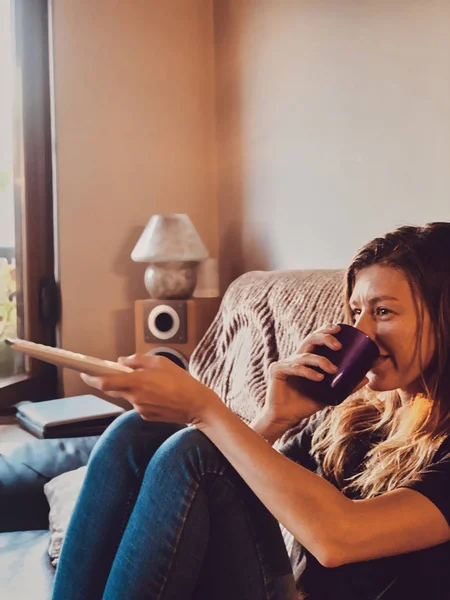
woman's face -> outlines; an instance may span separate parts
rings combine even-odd
[[[367,375],[370,388],[377,391],[385,391],[397,389],[412,390],[420,372],[419,355],[414,356],[416,344],[416,329],[418,320],[411,290],[408,282],[402,272],[390,267],[375,265],[362,270],[357,274],[353,291],[350,300],[350,306],[354,319],[354,326],[362,331],[375,341],[380,351],[381,356]],[[424,306],[423,325],[420,343],[423,369],[429,364],[434,350],[434,337],[432,333],[429,315]],[[421,306],[421,299],[417,298],[418,305]]]

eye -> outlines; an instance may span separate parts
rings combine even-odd
[[[356,309],[356,308],[351,311],[351,313],[352,321],[355,322],[358,315],[359,316],[361,313],[361,309]]]
[[[375,316],[378,317],[384,318],[389,317],[390,314],[392,314],[392,311],[384,307],[378,307],[375,311]],[[357,318],[361,313],[361,309],[357,308],[356,308],[351,311],[352,322],[356,322]]]
[[[392,313],[391,312],[389,309],[382,307],[378,307],[376,310],[377,317],[378,316],[385,317]]]

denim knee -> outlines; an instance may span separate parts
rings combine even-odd
[[[215,445],[211,442],[207,436],[193,426],[188,427],[175,433],[163,443],[155,454],[155,460],[158,460],[159,466],[165,469],[173,469],[178,467],[182,467],[188,470],[192,476],[201,478],[204,474],[222,474],[230,468],[229,463]]]
[[[135,411],[129,411],[115,419],[104,432],[100,438],[93,451],[91,456],[95,456],[102,449],[107,447],[109,451],[115,450],[120,451],[125,449],[135,437],[137,431],[139,431],[140,425],[139,421],[142,420]]]
[[[119,463],[123,457],[132,457],[139,462],[142,454],[146,454],[149,447],[153,446],[153,453],[157,446],[161,444],[171,435],[180,429],[180,426],[171,423],[155,422],[145,421],[136,411],[132,410],[127,412],[116,419],[105,431],[96,445],[91,455],[90,462],[95,462],[102,456],[108,455],[110,457],[113,455],[117,457]]]

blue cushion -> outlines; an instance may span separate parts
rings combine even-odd
[[[49,507],[42,487],[51,479],[65,472],[76,469],[86,464],[90,454],[99,436],[92,437],[37,440],[23,444],[7,455],[0,454],[0,532],[34,530],[48,528],[48,517]]]

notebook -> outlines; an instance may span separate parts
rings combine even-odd
[[[41,438],[76,437],[101,434],[114,419],[125,412],[126,410],[96,396],[89,394],[40,402],[21,402],[16,405],[16,418],[19,424],[35,436]]]

